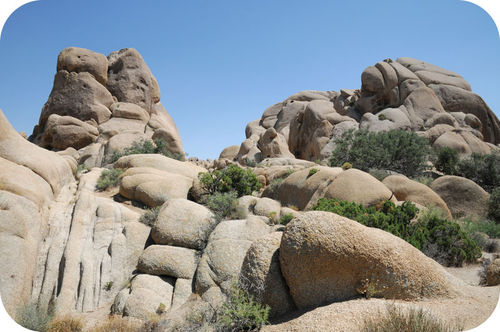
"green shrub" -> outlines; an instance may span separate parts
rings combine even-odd
[[[289,214],[285,214],[281,216],[280,220],[280,224],[286,225],[287,224],[291,221],[294,217],[292,213],[287,213]]]
[[[365,332],[392,332],[396,331],[415,332],[451,332],[463,330],[460,326],[450,326],[429,314],[422,309],[409,308],[405,309],[392,305],[388,305],[387,312],[379,317],[371,317],[365,319],[362,331]]]
[[[220,331],[257,331],[263,326],[269,323],[268,319],[270,308],[266,305],[264,306],[254,300],[252,296],[248,292],[238,285],[234,284],[228,296],[227,300],[223,305],[217,315],[217,326]]]
[[[50,323],[54,316],[54,311],[51,306],[46,310],[45,310],[34,303],[30,303],[20,310],[16,316],[17,323],[26,328],[36,331],[46,331]]]
[[[482,187],[482,188],[491,193],[495,188],[500,187],[500,153],[488,154],[474,154],[469,157],[458,162],[456,169],[456,175],[468,178]]]
[[[317,170],[319,169],[313,168],[309,170],[308,177],[309,177],[317,173],[319,171]]]
[[[221,170],[216,170],[212,172],[204,173],[203,172],[198,174],[202,188],[203,188],[207,194],[222,193],[233,191],[237,193],[237,198],[246,195],[250,195],[252,192],[260,189],[261,185],[253,171],[249,169],[243,169],[233,164]]]
[[[229,192],[225,192],[223,193],[217,192],[206,197],[205,205],[214,212],[215,218],[219,221],[232,215],[235,210],[237,201],[237,194],[233,190]]]
[[[378,118],[380,121],[387,120],[387,118],[385,114],[380,114],[379,113]]]
[[[490,198],[488,202],[488,218],[489,218],[495,222],[496,224],[500,224],[500,187],[496,187],[494,190],[493,188]]]
[[[423,184],[429,187],[434,180],[432,177],[428,176],[419,176],[411,179],[413,180]]]
[[[83,172],[87,172],[88,170],[87,166],[83,163],[81,164],[79,164],[76,169],[76,174],[83,173]]]
[[[373,168],[369,170],[369,174],[376,178],[377,180],[382,181],[387,177],[390,175],[388,171],[384,170],[376,169],[374,169]]]
[[[141,216],[139,220],[139,222],[140,222],[148,226],[153,227],[154,224],[158,216],[161,206],[160,206],[155,207],[150,209],[147,209]]]
[[[441,216],[433,208],[422,214],[417,223],[412,220],[417,216],[418,210],[412,202],[404,202],[400,207],[389,201],[384,202],[380,208],[372,207],[367,208],[360,204],[334,199],[321,198],[317,204],[313,206],[313,210],[327,211],[335,213],[357,221],[364,225],[381,229],[399,237],[408,242],[428,256],[445,265],[461,266],[464,261],[473,262],[480,256],[480,249],[474,241],[463,231],[457,223],[451,222]]]
[[[354,166],[351,163],[347,162],[346,162],[342,164],[341,168],[344,170],[350,169]]]
[[[168,143],[163,139],[154,139],[152,143],[150,140],[145,140],[143,139],[138,141],[133,142],[131,146],[126,148],[121,151],[114,151],[111,156],[109,162],[114,163],[120,158],[127,155],[138,154],[160,154],[173,159],[182,160],[184,159],[184,155],[170,152],[168,148]]]
[[[48,325],[46,332],[82,332],[84,326],[83,322],[81,318],[74,317],[67,315],[68,316],[58,317],[51,321]]]
[[[444,147],[437,152],[436,160],[434,163],[435,169],[448,175],[454,175],[456,171],[456,166],[459,160],[458,152],[454,149],[448,147]]]
[[[112,288],[114,283],[113,281],[109,281],[107,282],[106,282],[103,288],[105,289],[103,290],[110,291]]]
[[[457,221],[461,226],[464,231],[469,234],[473,234],[477,232],[485,233],[487,235],[491,238],[500,238],[500,224],[496,224],[495,222],[488,220],[481,219],[479,220],[472,220],[468,218],[464,218]]]
[[[330,166],[340,166],[346,162],[351,163],[355,168],[367,171],[372,168],[392,170],[410,176],[416,176],[420,174],[428,168],[427,164],[431,151],[426,139],[417,135],[416,133],[399,130],[393,130],[385,132],[371,132],[364,130],[350,131],[343,134],[343,136],[335,141],[336,147],[332,153],[330,160]]]
[[[124,170],[120,168],[115,168],[111,169],[107,169],[103,170],[100,176],[97,181],[96,185],[96,189],[100,191],[103,191],[110,187],[117,186],[119,182],[121,174],[125,171]]]
[[[277,224],[279,220],[278,220],[277,216],[277,212],[275,211],[271,211],[273,212],[270,212],[268,217],[271,223],[273,224]]]

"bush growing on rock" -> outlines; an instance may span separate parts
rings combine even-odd
[[[220,221],[228,217],[232,214],[235,209],[237,201],[237,194],[233,191],[223,193],[217,192],[207,197],[205,203],[208,208],[213,211],[215,216],[216,220]]]
[[[263,326],[269,323],[268,320],[270,309],[268,305],[264,306],[254,300],[252,296],[247,291],[237,284],[234,284],[231,290],[227,300],[223,305],[217,315],[217,326],[219,331],[257,331]]]
[[[253,191],[258,191],[261,187],[261,185],[253,171],[249,169],[243,169],[233,164],[232,164],[221,170],[216,170],[212,172],[205,173],[201,173],[198,175],[202,187],[207,194],[224,193],[232,191],[236,192],[238,198],[245,195],[251,195]]]
[[[427,169],[427,161],[431,152],[430,148],[426,139],[417,135],[416,133],[399,130],[392,130],[385,132],[371,132],[364,130],[350,131],[343,134],[339,139],[335,140],[336,147],[332,153],[330,160],[330,167],[341,166],[347,162],[351,163],[353,167],[365,171],[372,169],[386,169],[402,173],[408,176],[415,176],[420,174]]]
[[[399,237],[408,242],[430,257],[445,265],[461,266],[464,261],[473,263],[480,255],[480,249],[474,241],[462,230],[458,224],[443,218],[432,209],[428,213],[424,213],[417,223],[413,222],[419,210],[410,201],[398,206],[388,200],[379,207],[367,207],[352,202],[321,198],[313,208],[315,210],[332,212],[359,222],[364,225],[381,229]]]
[[[103,170],[100,176],[97,181],[96,185],[96,189],[100,191],[103,191],[110,187],[117,186],[119,182],[121,174],[125,171],[124,170],[120,168],[115,168],[113,169],[109,169]]]
[[[84,327],[83,321],[79,318],[73,317],[69,315],[68,316],[58,317],[51,321],[47,328],[46,332],[82,332]]]
[[[454,149],[448,147],[444,147],[437,152],[436,159],[434,163],[435,169],[447,175],[454,175],[456,171],[456,166],[459,160],[458,152]]]
[[[474,153],[469,157],[458,162],[455,175],[461,176],[469,179],[475,182],[485,190],[491,193],[495,188],[500,187],[500,153],[486,154],[480,154]]]
[[[135,154],[160,154],[173,159],[179,160],[183,160],[184,156],[181,154],[176,153],[172,153],[168,148],[168,144],[165,140],[161,139],[154,139],[153,142],[146,140],[141,140],[133,142],[131,146],[126,148],[121,151],[114,151],[110,158],[110,163],[114,163],[123,156]]]
[[[40,308],[36,303],[28,303],[24,308],[20,309],[16,317],[16,322],[22,326],[28,329],[36,331],[46,331],[51,321],[54,317],[54,311],[52,307],[50,307],[47,309]]]
[[[500,224],[500,187],[496,187],[492,192],[490,198],[488,202],[488,218],[489,218],[495,222],[496,224]]]
[[[362,331],[365,332],[391,332],[395,331],[416,332],[449,332],[463,330],[458,327],[452,327],[447,325],[423,310],[424,309],[414,309],[416,308],[403,309],[394,305],[388,305],[387,312],[377,319],[373,318],[369,318],[365,319]]]
[[[294,218],[293,214],[289,213],[287,214],[285,214],[281,216],[280,220],[280,224],[285,225],[289,223],[287,222],[289,222]]]
[[[141,216],[139,220],[139,222],[141,222],[146,225],[152,227],[154,224],[158,216],[161,206],[157,206],[157,207],[152,208],[145,211]]]

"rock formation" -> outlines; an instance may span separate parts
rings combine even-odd
[[[473,152],[484,153],[499,149],[500,139],[500,122],[481,97],[471,91],[469,83],[460,75],[428,63],[410,58],[400,58],[395,61],[387,59],[365,69],[361,76],[361,89],[353,90],[343,89],[339,92],[333,91],[303,91],[293,95],[265,110],[261,118],[248,124],[245,131],[247,139],[241,144],[239,153],[233,158],[241,163],[254,163],[270,157],[290,156],[291,153],[297,158],[313,161],[328,159],[335,146],[333,140],[340,137],[345,131],[362,129],[373,131],[385,131],[393,129],[411,130],[428,139],[433,148],[451,147],[464,156]]]
[[[167,142],[170,152],[184,156],[181,139],[175,123],[160,102],[160,90],[156,80],[139,53],[134,49],[124,49],[111,53],[108,57],[82,48],[70,47],[62,51],[58,57],[57,70],[52,91],[43,108],[38,125],[34,129],[30,141],[45,148],[59,151],[70,147],[79,150],[80,162],[89,167],[105,165],[114,151],[121,151],[135,141],[161,138]]]

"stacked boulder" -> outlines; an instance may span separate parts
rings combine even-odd
[[[297,158],[313,161],[327,159],[335,147],[333,140],[339,138],[345,131],[362,129],[376,132],[396,129],[413,131],[428,139],[430,145],[436,149],[447,147],[455,149],[462,155],[468,155],[473,152],[486,153],[499,149],[500,139],[500,122],[481,97],[471,91],[469,83],[458,74],[425,62],[410,58],[400,58],[395,61],[387,59],[365,69],[361,76],[361,90],[321,91],[302,91],[266,109],[261,118],[248,124],[245,131],[247,139],[242,143],[238,152],[233,158],[242,163],[254,163],[269,157],[287,157],[291,154]]]
[[[38,123],[29,139],[34,143],[48,149],[63,150],[70,148],[79,150],[80,162],[84,162],[88,167],[105,165],[112,154],[129,146],[135,141],[161,139],[166,141],[170,152],[184,156],[181,140],[175,124],[160,102],[160,90],[156,80],[139,53],[134,49],[124,49],[111,53],[108,57],[82,48],[71,47],[63,50],[59,55],[57,63],[57,70],[52,91],[44,106]]]

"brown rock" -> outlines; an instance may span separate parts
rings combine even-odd
[[[64,70],[71,72],[87,72],[93,75],[96,80],[103,85],[106,85],[107,79],[108,61],[105,55],[82,48],[74,47],[70,47],[61,51],[58,57],[57,66],[57,71]]]
[[[318,306],[323,304],[351,299],[363,294],[368,297],[382,297],[390,299],[413,299],[446,295],[453,292],[446,273],[440,265],[403,240],[379,229],[366,227],[356,222],[332,213],[312,211],[305,213],[291,221],[284,229],[279,254],[282,273],[289,287],[292,298],[299,309]]]
[[[51,114],[47,121],[46,128],[41,138],[41,146],[47,148],[52,148],[60,150],[63,150],[69,147],[80,149],[94,142],[97,138],[99,133],[96,127],[70,116],[60,116],[56,114]]]
[[[466,216],[470,217],[474,216],[485,217],[487,213],[488,206],[488,202],[490,195],[483,189],[473,181],[462,177],[454,176],[442,176],[433,181],[430,187],[435,192],[444,200],[455,218]]]

